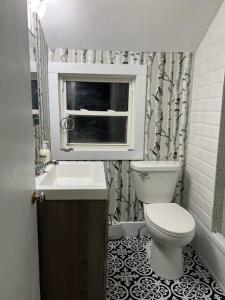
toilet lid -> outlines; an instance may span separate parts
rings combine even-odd
[[[146,218],[150,223],[161,231],[175,236],[186,235],[190,233],[194,230],[195,226],[195,221],[192,215],[186,210],[179,205],[174,203],[154,203],[152,204],[146,205],[145,210],[146,208]]]

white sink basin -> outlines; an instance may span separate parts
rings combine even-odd
[[[58,165],[49,165],[46,169],[46,173],[37,177],[36,178],[36,190],[41,191],[45,193],[46,200],[64,200],[95,199],[99,199],[99,200],[107,198],[107,191],[105,177],[104,167],[103,162],[96,162],[60,161]]]

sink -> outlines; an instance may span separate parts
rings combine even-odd
[[[50,165],[46,168],[46,172],[40,176],[36,177],[36,190],[45,193],[46,200],[66,200],[99,199],[99,200],[107,198],[107,191],[104,168],[103,162],[77,161],[60,161],[58,165]]]

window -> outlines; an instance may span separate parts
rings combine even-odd
[[[112,147],[117,148],[122,146],[132,148],[132,133],[131,129],[133,114],[132,115],[133,105],[133,86],[132,81],[110,79],[104,80],[104,78],[97,79],[94,77],[89,77],[84,79],[78,78],[61,78],[61,93],[62,97],[61,102],[61,128],[62,146],[71,148],[92,146],[99,147],[110,145]]]
[[[51,63],[49,67],[50,71],[49,80],[51,132],[53,153],[55,159],[129,159],[142,159],[143,155],[144,115],[145,100],[146,68],[142,66],[70,64],[61,64]]]
[[[32,61],[30,61],[30,66],[31,84],[31,93],[32,107],[32,111],[33,117],[38,115],[39,104],[38,97],[38,82],[37,77],[36,62]]]
[[[39,117],[38,112],[39,114],[38,107],[38,84],[37,79],[32,79],[32,76],[31,79],[31,88],[32,104],[32,110],[33,124],[34,126],[39,125]]]
[[[32,110],[38,111],[38,84],[36,79],[32,79],[31,82],[31,86],[32,102]]]

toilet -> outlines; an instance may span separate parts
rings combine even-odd
[[[179,170],[180,166],[179,162],[173,161],[131,161],[131,167],[133,171],[134,181],[137,198],[143,202],[145,222],[152,238],[152,246],[150,260],[152,268],[157,275],[164,279],[173,280],[182,277],[184,272],[182,248],[192,241],[195,233],[195,221],[193,217],[188,211],[172,201],[174,194]]]

